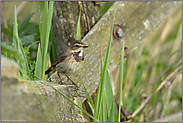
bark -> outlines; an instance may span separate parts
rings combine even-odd
[[[122,47],[123,39],[127,50],[127,54],[131,53],[138,47],[149,34],[155,30],[158,26],[170,13],[176,7],[182,3],[177,1],[165,2],[136,2],[120,1],[114,3],[111,7],[104,15],[95,25],[85,36],[82,40],[85,44],[89,46],[85,51],[85,62],[82,68],[78,72],[73,74],[74,75],[69,76],[80,88],[84,88],[81,82],[84,82],[85,86],[90,94],[94,93],[98,85],[100,79],[101,49],[102,45],[104,60],[106,55],[106,54],[110,36],[111,27],[113,22],[114,12],[116,12],[115,20],[115,24],[118,24],[123,30],[123,37],[119,40],[112,38],[111,46],[110,51],[109,57],[108,68],[109,74],[118,66],[120,62],[120,58]],[[57,73],[55,73],[49,78],[55,83],[59,82]],[[79,106],[86,99],[79,97],[78,98],[77,102]]]
[[[69,42],[71,43],[72,41],[76,39],[76,34],[77,24],[80,10],[81,8],[81,38],[83,38],[85,34],[89,31],[99,18],[100,14],[99,11],[99,7],[94,5],[94,3],[90,1],[58,1],[60,2],[55,1],[54,4],[53,17],[52,22],[52,26],[55,44],[56,46],[57,54],[64,48],[68,46]]]
[[[86,121],[83,117],[78,114],[78,108],[77,108],[70,102],[64,98],[64,97],[43,81],[34,81],[20,80],[18,77],[18,73],[20,69],[19,65],[15,62],[12,60],[2,56],[1,61],[1,96],[2,102],[1,100],[2,108],[1,110],[2,114],[1,121],[6,121],[11,122],[9,121],[18,122],[49,122],[47,121],[53,122],[57,121],[58,122],[86,122]],[[53,87],[54,87],[60,91],[70,99],[74,102],[74,97],[78,97],[80,94],[83,95],[82,93],[78,94],[75,87],[72,85],[56,85],[51,83]]]

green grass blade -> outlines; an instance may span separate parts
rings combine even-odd
[[[94,109],[92,105],[88,100],[87,102],[90,107],[93,114],[94,114]]]
[[[45,77],[44,72],[46,68],[47,60],[47,52],[49,40],[49,36],[51,27],[52,16],[53,10],[53,1],[50,1],[49,4],[49,9],[47,15],[48,16],[43,19],[47,18],[46,19],[46,25],[45,36],[45,40],[44,40],[40,43],[44,42],[44,43],[40,45],[43,45],[42,54],[43,59],[42,70],[42,78],[44,81],[44,75]],[[42,29],[42,35],[44,33]],[[47,3],[48,4],[46,1],[45,4]],[[46,4],[45,6],[47,6]],[[43,28],[43,25],[42,26]]]
[[[41,75],[42,71],[41,73],[42,69],[42,58],[40,46],[40,44],[39,42],[38,48],[36,62],[35,71],[35,75],[41,78]],[[36,78],[33,79],[38,80]]]
[[[32,43],[27,46],[23,47],[25,54],[27,55],[31,49],[30,48],[34,45],[40,41],[36,41]],[[22,45],[23,45],[23,44],[22,43]]]
[[[20,51],[22,56],[24,60],[24,61],[25,62],[21,63],[23,67],[24,73],[22,73],[24,78],[25,79],[29,78],[30,79],[28,75],[26,74],[29,72],[29,68],[26,56],[25,55],[21,41],[22,40],[18,40],[19,42],[20,47],[19,45],[20,49],[19,53]]]
[[[35,39],[35,36],[31,35],[27,35],[22,37],[21,38],[22,44],[23,46],[27,46],[34,43]]]
[[[81,33],[80,22],[81,12],[81,8],[80,11],[79,16],[77,24],[77,29],[76,40],[81,40]]]
[[[41,26],[41,32],[40,30],[41,35],[40,33],[41,39],[41,51],[43,55],[45,45],[46,30],[47,24],[46,26],[47,22],[46,24],[47,20],[48,8],[48,1],[45,1],[44,8],[44,10],[42,20],[42,24],[40,20]],[[43,57],[45,56],[41,56]]]
[[[115,14],[114,12],[114,16],[111,32],[109,42],[107,52],[105,61],[103,70],[102,71],[102,75],[100,79],[101,86],[98,88],[97,97],[96,101],[95,112],[94,117],[98,119],[99,112],[101,103],[101,99],[103,94],[102,94],[104,91],[104,81],[106,77],[107,72],[107,68],[109,56],[110,49],[112,37],[113,27],[115,18]]]
[[[108,72],[107,73],[105,87],[105,92],[107,96],[106,97],[107,102],[108,116],[110,116],[110,111],[112,107],[113,102],[114,102],[112,89],[110,80]]]
[[[52,49],[50,57],[51,61],[52,64],[54,60],[57,56],[56,49],[56,48],[54,40],[54,38],[53,33],[51,28],[50,36],[51,44],[52,48],[50,49]]]
[[[91,115],[83,109],[73,102],[73,101],[63,94],[57,89],[50,84],[51,83],[45,82],[48,84],[55,90],[65,98],[74,105],[81,110],[87,115],[96,121],[99,122],[98,119],[97,119]]]
[[[49,82],[45,81],[46,85],[47,84],[60,94],[66,99],[73,104],[78,108],[81,110],[87,115],[98,122],[99,122],[98,119],[97,119],[91,115],[83,109],[76,104],[70,99],[62,93],[51,84]],[[33,76],[39,80],[43,80],[42,79],[30,73],[28,73],[28,74]]]
[[[48,105],[51,110],[51,111],[53,114],[57,122],[59,122],[58,117],[57,118],[56,114],[53,109],[50,103],[45,95],[45,93],[44,95],[42,91],[39,86],[39,84],[38,86],[36,82],[34,82],[34,83],[40,92],[43,99],[44,98],[45,99]]]
[[[117,117],[115,105],[115,101],[114,98],[111,84],[109,74],[107,70],[106,82],[105,85],[105,92],[107,96],[106,97],[107,106],[108,118],[108,122],[116,122],[117,121]]]
[[[103,122],[103,116],[102,118],[103,114],[102,116],[103,112],[100,110],[103,109],[102,100],[101,98],[101,103],[99,111],[100,112],[98,116],[99,121],[102,122]]]
[[[128,68],[129,58],[127,56],[126,61],[126,66],[125,71],[124,84],[123,96],[123,100],[124,100],[125,94],[127,90],[127,88],[128,82],[127,84],[128,78],[127,79]]]
[[[39,97],[40,100],[44,111],[48,122],[49,121],[50,121],[48,116],[48,112],[44,103],[45,103],[43,99],[43,97],[46,101],[49,107],[54,115],[57,122],[59,121],[51,105],[48,101],[48,100],[45,95],[37,84],[36,82],[32,81],[30,81],[30,83],[34,88]],[[36,76],[31,73],[28,73],[28,75],[32,76],[38,80],[42,80],[42,79]]]
[[[102,119],[99,121],[106,122],[107,122],[107,116],[106,103],[106,93],[102,93],[103,95],[102,96],[102,100],[101,98],[102,102],[102,106],[101,104],[102,112],[103,113],[100,113],[100,109],[99,112],[100,116],[101,114]],[[102,47],[102,43],[101,46],[101,75],[102,77],[103,65],[103,56]],[[101,83],[100,86],[101,88]],[[106,80],[105,79],[105,81],[106,81]]]
[[[97,98],[96,98],[96,102],[95,103],[96,105],[95,105],[94,117],[97,117],[97,119],[99,118],[98,114],[97,113],[99,112],[99,109],[97,108],[96,107],[99,107],[99,106],[96,106],[99,105],[101,103],[99,102],[100,100],[99,100],[99,94],[102,86],[102,81],[101,81],[101,78],[102,78],[102,73],[103,73],[103,53],[102,53],[102,44],[101,44],[101,72],[100,72],[100,81],[99,81],[99,87],[98,87],[98,91],[97,91]],[[101,108],[101,107],[100,108]]]
[[[19,56],[23,58],[22,59],[25,61],[22,63],[21,64],[18,60],[18,62],[20,65],[21,67],[22,65],[22,75],[24,76],[21,76],[25,79],[27,79],[27,73],[29,70],[27,61],[22,45],[21,40],[19,40],[18,33],[17,22],[16,7],[15,5],[14,14],[14,18],[13,33],[13,41],[15,49],[17,49],[20,54],[22,54]]]
[[[94,107],[95,109],[94,104],[91,98],[86,99],[89,100],[87,102],[89,105],[91,109],[93,114],[94,114]],[[81,81],[86,92],[88,92],[83,82],[84,81]],[[89,94],[85,94],[89,97],[91,96]]]
[[[21,62],[24,62],[24,60],[20,53],[19,52],[19,51],[12,46],[5,43],[6,42],[1,42],[1,51],[3,52],[7,52],[11,54],[12,54],[12,56]]]
[[[111,114],[108,118],[108,122],[116,122],[117,120],[116,110],[115,103],[113,103],[110,113]]]
[[[79,114],[83,116],[83,113],[81,109],[79,112]],[[79,106],[82,107],[82,104]]]
[[[14,39],[12,38],[13,36],[13,30],[12,32],[13,28],[9,27],[10,28],[5,28],[2,24],[1,27],[1,35],[4,33],[8,35],[9,37],[10,35],[10,38]],[[1,36],[1,39],[5,37]],[[3,41],[2,39],[1,41]]]
[[[23,20],[18,29],[20,33],[21,32],[24,31],[27,27],[28,24],[30,20],[34,14],[35,13],[32,13],[30,14]]]
[[[40,36],[41,48],[39,45],[38,49],[36,61],[35,71],[35,75],[41,78],[42,77],[42,73],[45,71],[42,71],[43,61],[43,51],[41,50],[43,50],[42,46],[44,43],[44,36],[46,36],[42,34],[42,31],[43,25],[45,29],[45,24],[46,18],[45,20],[46,13],[45,15],[46,11],[46,7],[44,7],[44,14],[43,12],[44,18],[42,18],[42,23],[41,21],[40,6],[41,2],[37,2],[39,3],[38,6],[38,14],[39,18],[38,16],[39,20],[39,30]],[[33,78],[37,80],[35,77]],[[39,66],[37,64],[38,62]]]
[[[44,40],[42,38],[42,37],[41,33],[42,35],[41,28],[41,20],[40,7],[40,3],[39,1],[38,8],[38,12],[39,24],[39,29],[40,37],[40,41]]]
[[[15,47],[18,51],[19,49],[18,38],[18,34],[17,21],[16,11],[16,7],[15,5],[14,12],[14,18],[13,31],[13,41],[14,49]]]
[[[46,26],[47,22],[47,18],[48,14],[47,16],[48,12],[48,1],[43,2],[45,3],[44,6],[44,10],[42,19],[41,28],[41,35],[40,33],[41,39],[41,47],[42,61],[42,68],[41,73],[41,77],[44,81],[44,76],[45,66],[46,68],[45,63],[46,62],[45,59],[46,58],[45,55],[46,50],[45,52],[45,47],[46,39],[45,41],[46,36],[46,33],[47,29],[46,31],[47,25]]]
[[[123,70],[124,56],[124,39],[123,41],[122,49],[121,56],[120,66],[119,77],[119,103],[118,116],[118,122],[120,122],[121,108],[122,94],[122,89],[123,75]]]
[[[106,102],[106,94],[104,92],[103,94],[102,98],[103,96],[103,100],[102,103],[103,101],[102,106],[102,118],[103,118],[102,122],[107,122],[107,115]]]
[[[100,99],[101,99],[101,102],[98,102],[98,100],[96,100],[96,104],[97,102],[100,104],[99,109],[97,109],[99,113],[98,113],[99,115],[98,115],[99,121],[103,122],[103,115],[102,114],[104,114],[103,112],[100,112],[103,111],[104,106],[103,106],[104,104],[103,104],[103,101],[105,98],[103,98],[104,97],[104,94],[103,91],[102,91],[102,95]],[[100,73],[100,79],[102,78],[102,73],[103,73],[103,52],[102,52],[102,44],[101,44],[101,73]],[[98,87],[98,92],[99,90],[102,90],[102,83],[101,80],[100,80],[99,87]],[[97,93],[97,96],[98,96],[98,93]],[[95,111],[96,113],[97,111]],[[99,101],[100,101],[100,100]]]
[[[31,84],[34,88],[39,97],[41,103],[43,108],[43,112],[44,112],[47,119],[47,121],[49,121],[48,112],[46,109],[45,102],[44,103],[42,96],[45,94],[40,94],[35,84],[36,83],[30,82]]]

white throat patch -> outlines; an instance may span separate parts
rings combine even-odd
[[[83,51],[83,48],[79,48],[79,49],[72,51],[73,53],[79,53],[79,55],[81,57],[83,56],[83,52],[85,52]],[[80,52],[80,53],[79,52]]]

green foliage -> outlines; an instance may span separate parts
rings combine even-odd
[[[27,46],[31,44],[35,41],[35,36],[31,35],[26,35],[28,36],[25,36],[21,38],[22,44],[23,46]]]
[[[79,19],[78,17],[77,27],[76,36],[76,40],[81,40],[81,31],[80,22],[81,14],[81,10],[80,8]]]
[[[4,54],[8,53],[12,55],[12,56],[8,58],[11,58],[15,59],[15,58],[21,62],[24,62],[24,60],[22,56],[21,57],[21,53],[18,53],[20,52],[16,49],[12,47],[14,46],[9,45],[4,42],[1,42],[1,50],[3,54]]]
[[[35,71],[35,75],[41,78],[41,75],[42,71],[41,73],[42,67],[42,63],[41,65],[42,61],[42,58],[40,46],[40,44],[39,42],[37,55],[36,62]],[[36,77],[35,79],[37,80]]]
[[[105,61],[104,66],[103,68],[103,63],[102,46],[101,49],[101,74],[99,86],[97,94],[97,99],[94,106],[92,99],[88,99],[88,101],[87,101],[91,109],[94,116],[94,121],[98,121],[99,120],[100,122],[104,122],[108,121],[112,122],[117,121],[117,117],[116,113],[114,97],[113,96],[112,87],[110,82],[109,75],[107,70],[107,66],[109,57],[110,48],[112,37],[112,31],[111,31],[108,48],[106,56],[106,60]],[[80,14],[79,17],[77,27],[77,38],[81,36],[79,35],[78,35],[80,31]],[[88,90],[86,88],[83,82],[83,85],[86,91]],[[113,25],[114,25],[114,19],[113,21]],[[86,95],[89,97],[89,94]],[[115,19],[115,14],[114,17]],[[111,27],[113,28],[113,26]],[[80,12],[81,14],[81,11]]]
[[[53,86],[49,83],[47,81],[47,85],[48,83],[52,88],[58,92],[66,99],[74,105],[81,110],[87,115],[93,119],[98,122],[98,118],[97,120],[96,118],[92,116],[87,112],[79,106],[76,104],[70,99],[66,96]]]
[[[54,60],[57,56],[55,44],[53,35],[52,28],[50,34],[51,48],[53,50],[49,50],[50,52],[50,58],[52,64]]]
[[[51,121],[49,119],[48,112],[46,108],[44,103],[45,103],[44,99],[45,101],[46,99],[46,103],[47,103],[56,120],[58,122],[59,121],[52,107],[47,98],[40,87],[39,86],[35,81],[31,81],[30,83],[34,88],[39,97],[40,100],[42,104],[45,115],[46,115],[47,121]],[[30,73],[28,73],[29,75],[33,77],[37,80],[42,80],[42,79],[35,75]],[[50,83],[45,82],[48,84]]]
[[[14,18],[13,31],[13,44],[15,49],[20,50],[19,47],[20,44],[19,43],[18,35],[17,22],[16,10],[16,6],[15,5],[14,14]]]
[[[21,68],[20,70],[21,72],[21,78],[26,79],[28,78],[27,73],[28,71],[29,73],[29,70],[27,60],[25,56],[25,53],[24,53],[22,45],[21,40],[20,41],[18,35],[17,20],[16,11],[16,7],[15,5],[14,14],[14,18],[13,33],[13,38],[14,48],[22,55],[20,55],[22,58],[24,62],[20,62],[19,60],[16,61],[20,64]]]
[[[149,45],[145,45],[141,53],[141,56],[137,56],[134,52],[133,57],[135,59],[127,58],[125,64],[123,60],[124,51],[122,50],[121,55],[119,83],[119,105],[122,97],[123,97],[123,107],[128,112],[132,112],[136,110],[141,103],[141,94],[144,93],[150,94],[149,93],[154,91],[162,80],[167,76],[167,73],[171,72],[177,65],[181,61],[172,61],[181,58],[182,50],[180,45],[168,44],[171,42],[177,42],[180,30],[181,23],[181,19],[176,21],[176,23],[171,23],[172,27],[174,27],[167,35],[165,38],[165,44],[157,45],[156,43],[160,40],[161,34],[153,36],[154,43],[149,41]],[[48,8],[48,3],[46,0],[43,14],[42,23],[40,18],[39,19],[39,24],[29,23],[30,19],[34,16],[34,13],[29,14],[21,23],[17,20],[16,13],[16,7],[14,13],[14,26],[8,24],[8,28],[5,28],[1,23],[1,54],[6,56],[10,58],[19,63],[20,67],[20,78],[33,80],[33,78],[36,80],[44,79],[44,72],[47,64],[48,54],[48,44],[50,39],[52,45],[51,60],[53,60],[56,56],[54,41],[52,31],[50,33],[51,27],[51,23],[53,7],[53,2],[51,1]],[[103,66],[103,62],[102,47],[101,50],[101,72],[100,83],[99,85],[97,99],[95,103],[88,97],[87,101],[90,107],[94,116],[94,117],[90,115],[84,110],[73,102],[69,98],[64,95],[58,90],[50,85],[53,88],[82,111],[90,117],[94,119],[94,121],[107,122],[116,122],[120,120],[120,104],[119,107],[119,117],[117,118],[114,99],[109,75],[107,68],[111,42],[111,35],[110,38],[105,61]],[[173,88],[171,96],[169,100],[178,99],[179,103],[178,107],[182,108],[182,93]],[[47,112],[44,106],[44,98],[49,105],[49,103],[45,96],[39,87],[36,83],[30,83],[37,89],[37,93],[39,94],[44,109],[45,115]],[[31,55],[31,47],[39,41],[36,60],[32,60]],[[152,108],[158,101],[160,93],[156,93],[149,102],[149,106],[148,107]],[[81,41],[81,32],[80,23],[81,9],[80,11],[77,26],[77,30],[76,39]],[[113,3],[114,2],[109,2],[106,8],[102,8],[102,16]],[[157,46],[162,46],[158,53],[156,57],[151,57],[154,51],[158,49]],[[172,106],[166,105],[165,111],[167,115],[171,114],[170,107]],[[164,103],[168,97],[166,93],[162,97],[159,102]],[[10,40],[9,44],[5,43],[4,35],[7,35],[9,40]],[[138,122],[140,116],[139,113],[132,121]],[[146,108],[141,112],[150,114],[149,108]],[[123,63],[126,65],[124,75],[124,79],[123,78]],[[58,120],[50,104],[49,106],[58,122]],[[172,53],[173,49],[177,49],[176,52]],[[124,86],[122,87],[122,79],[124,82]],[[40,5],[39,7],[39,17],[40,17]],[[176,56],[175,58],[171,58],[170,54],[172,54],[172,57]],[[123,43],[122,49],[125,49]],[[167,69],[167,71],[163,72],[164,69]],[[86,87],[83,85],[86,91],[87,91]],[[152,119],[153,115],[148,119]],[[123,96],[122,95],[122,88],[123,88]],[[169,58],[164,60],[168,56]],[[47,121],[49,118],[47,115]],[[153,74],[153,69],[155,71]],[[167,24],[169,26],[167,21],[166,25]],[[89,94],[86,95],[89,97]]]
[[[94,116],[95,118],[99,119],[100,122],[107,122],[105,121],[111,122],[115,122],[117,121],[117,117],[115,105],[115,101],[114,98],[111,84],[109,74],[107,70],[107,66],[109,57],[110,48],[112,37],[112,31],[111,32],[108,47],[106,55],[106,60],[105,58],[104,67],[103,64],[103,59],[102,46],[101,49],[101,73],[99,85],[97,93],[97,98],[95,103]],[[121,61],[120,66],[121,64],[120,71],[121,75],[119,81],[119,86],[121,86],[120,91],[120,95],[123,95],[122,94],[122,89],[123,71],[123,65],[124,59],[123,61],[124,55],[124,42],[123,44],[121,57]],[[119,116],[121,112],[121,107],[119,105]],[[118,122],[120,122],[120,115],[118,118]],[[119,99],[120,101],[122,96],[120,96]],[[113,24],[111,24],[114,25],[114,21],[113,19]],[[114,15],[114,20],[115,18],[115,13]],[[113,25],[112,27],[111,31],[112,29],[113,31]],[[93,108],[92,106],[89,107]]]
[[[13,27],[11,26],[10,26],[7,28],[5,28],[2,24],[1,27],[1,34],[5,34],[8,35],[9,39],[12,40],[13,33],[12,29],[13,31]],[[1,38],[1,41],[4,41],[3,35]]]
[[[44,71],[46,70],[47,58],[47,52],[49,40],[49,36],[51,27],[51,23],[53,10],[53,1],[50,1],[49,6],[49,11],[48,8],[48,1],[45,1],[44,11],[42,21],[42,25],[40,19],[39,20],[39,26],[40,32],[41,46],[42,62],[39,64],[42,64],[42,70],[40,70],[41,74],[41,77],[44,81],[45,73]],[[39,13],[40,15],[40,12]]]
[[[1,43],[3,46],[1,47],[4,47],[5,43],[7,46],[5,47],[9,49],[5,49],[3,48],[1,53],[10,58],[11,59],[13,59],[19,63],[21,67],[21,73],[25,73],[23,71],[26,69],[31,72],[33,73],[35,68],[35,60],[32,56],[32,52],[34,52],[32,46],[37,43],[36,40],[39,40],[39,36],[37,28],[38,28],[38,25],[33,23],[31,23],[29,22],[30,18],[35,14],[31,13],[33,14],[29,14],[21,23],[18,21],[16,16],[14,16],[14,22],[13,26],[9,24],[8,23],[8,28],[5,28],[1,23]],[[4,40],[5,35],[7,36],[9,41],[10,41],[8,44],[4,42],[7,42],[5,38]],[[22,44],[22,48],[20,47],[20,43],[19,45],[17,44],[21,42]],[[16,45],[17,49],[19,50],[15,51],[16,48],[13,49]],[[25,58],[27,59],[24,59],[22,54],[25,54]],[[23,61],[19,61],[22,56]],[[10,48],[12,48],[12,50],[10,52]],[[15,26],[15,23],[19,23],[17,24]],[[25,74],[24,77],[25,79]],[[21,50],[22,49],[24,50]]]
[[[48,8],[48,3],[46,0],[45,5],[45,7],[42,22],[39,20],[39,24],[41,44],[41,46],[39,42],[38,48],[36,62],[35,67],[35,74],[33,74],[34,72],[30,73],[30,69],[28,65],[28,56],[30,47],[34,45],[34,44],[38,42],[34,42],[35,38],[33,33],[33,35],[25,35],[27,30],[26,26],[29,22],[30,18],[34,15],[32,14],[28,15],[20,25],[18,29],[17,26],[16,7],[14,13],[14,21],[13,32],[12,34],[11,28],[6,29],[5,27],[1,35],[4,33],[11,35],[11,34],[14,35],[9,37],[12,38],[12,39],[14,46],[9,45],[4,42],[1,42],[1,45],[2,53],[6,55],[11,54],[10,58],[13,58],[20,64],[21,68],[20,70],[22,74],[21,78],[28,79],[32,80],[33,78],[37,80],[40,80],[40,78],[44,79],[44,74],[46,63],[48,56],[47,50],[48,46],[49,37],[51,26],[52,15],[53,9],[53,2],[52,0],[49,4],[49,11]],[[54,115],[57,121],[59,121],[58,120],[55,113],[52,108],[47,99],[43,93],[40,88],[35,82],[31,82],[31,84],[39,95],[41,101],[43,105],[42,105],[48,121],[49,121],[48,113],[47,112],[46,107],[45,107],[43,98],[45,99]],[[76,106],[81,109],[81,110],[92,118],[94,118],[97,122],[98,120],[93,117],[84,110],[74,103],[74,102],[64,95],[58,90],[51,85],[49,85],[70,101]],[[19,35],[23,36],[20,40]],[[34,65],[30,65],[31,68]],[[21,41],[22,38],[23,44]],[[52,34],[52,38],[53,40],[53,36]],[[20,29],[20,31],[17,30]],[[90,104],[93,105],[95,104]]]
[[[113,94],[112,87],[110,80],[108,70],[107,73],[105,85],[105,95],[107,95],[106,98],[107,106],[108,118],[108,122],[116,122],[117,121],[117,117],[115,105],[115,102]]]
[[[156,92],[153,96],[149,101],[146,107],[143,108],[141,112],[135,116],[132,122],[138,122],[140,115],[145,115],[146,120],[153,121],[155,116],[163,114],[167,116],[173,113],[171,110],[172,106],[170,102],[173,100],[177,100],[181,105],[182,103],[181,98],[176,97],[175,95],[183,95],[180,91],[175,94],[175,90],[178,90],[176,86],[180,86],[181,82],[172,80],[173,78],[177,78],[177,75],[181,74],[181,71],[173,72],[174,69],[182,62],[181,57],[182,53],[181,52],[181,35],[182,31],[181,14],[177,13],[181,12],[181,8],[180,11],[176,13],[174,10],[159,26],[154,32],[147,37],[147,40],[143,41],[142,46],[132,54],[130,56],[126,62],[126,66],[125,70],[128,72],[125,72],[125,79],[124,86],[126,83],[129,89],[125,89],[124,100],[125,108],[127,112],[132,112],[136,110],[140,106],[143,101],[145,97],[142,97],[143,94],[148,96],[153,93],[159,87],[161,82],[172,72],[173,76],[169,81],[173,87],[173,88],[163,86],[160,91]],[[157,104],[162,104],[165,108],[158,108]],[[169,93],[170,99],[168,99],[168,93]],[[178,104],[177,107],[181,108]],[[166,90],[170,89],[169,92]]]
[[[19,31],[20,33],[21,31],[21,37],[24,36],[22,35],[27,33],[27,25],[29,25],[29,22],[32,17],[34,14],[35,13],[32,13],[30,14],[23,20],[18,29]]]
[[[121,108],[122,94],[122,90],[123,76],[123,70],[124,56],[124,41],[123,39],[123,44],[122,48],[121,57],[120,67],[119,76],[119,103],[118,116],[118,122],[120,122],[120,121],[121,117],[120,119],[121,113]]]
[[[103,62],[102,47],[101,50],[101,75],[98,89],[97,94],[97,98],[95,104],[94,117],[98,119],[99,119],[100,122],[104,122],[108,121],[111,122],[116,122],[117,120],[117,116],[115,107],[115,103],[113,95],[112,88],[109,76],[107,69],[107,67],[109,56],[110,48],[112,37],[112,31],[111,32],[108,47],[105,61],[103,67]],[[113,24],[111,24],[114,25],[114,21],[113,19]],[[115,18],[115,13],[114,15],[114,20]],[[113,31],[113,25],[112,27],[111,31],[112,29]],[[124,51],[124,47],[123,45],[123,49]],[[123,50],[122,52],[124,52]],[[123,69],[122,67],[121,69]]]
[[[38,50],[37,61],[35,62],[32,61],[30,55],[31,57],[30,51],[32,46],[37,43],[35,40],[38,39],[39,34],[36,33],[39,32],[34,30],[38,29],[38,25],[30,23],[30,19],[33,17],[34,13],[29,14],[18,26],[18,23],[16,13],[16,8],[15,6],[14,17],[14,22],[13,26],[9,25],[8,27],[10,28],[4,28],[1,24],[2,30],[1,36],[2,35],[6,34],[9,38],[11,42],[12,40],[13,48],[10,44],[12,43],[6,44],[4,41],[4,36],[2,37],[3,41],[4,42],[1,42],[2,53],[8,57],[11,58],[15,59],[16,62],[20,64],[21,67],[20,72],[20,77],[25,79],[30,78],[28,79],[33,79],[33,77],[31,76],[27,76],[29,72],[35,73],[34,72],[34,70],[36,70],[35,72],[40,78],[40,73],[44,75],[44,70],[40,69],[40,64],[42,69],[42,67],[46,66],[47,54],[48,41],[50,32],[52,15],[53,7],[53,2],[50,2],[48,13],[43,14],[45,15],[43,19],[44,22],[42,27],[40,23],[40,27],[45,30],[43,31],[42,32],[42,36],[44,33],[45,39],[46,40],[41,40],[42,52],[43,52],[42,54],[39,47]],[[47,7],[48,2],[44,2]],[[46,12],[47,10],[47,8],[45,7],[45,11]],[[40,38],[43,39],[43,37]],[[36,67],[35,65],[36,62]]]
[[[27,46],[32,43],[34,42],[32,41],[39,40],[38,27],[38,25],[33,23],[31,23],[29,22],[31,17],[35,14],[33,13],[29,14],[19,25],[18,22],[19,21],[15,22],[16,24],[17,22],[18,29],[16,29],[17,28],[17,27],[14,28],[12,25],[8,24],[8,28],[5,28],[1,23],[1,34],[6,34],[9,38],[10,41],[12,41],[14,36],[13,35],[13,31],[11,31],[15,29],[19,32],[18,33],[18,36],[22,41],[23,46]],[[4,39],[2,36],[2,41],[4,41]]]
[[[86,99],[88,100],[87,103],[88,103],[93,114],[94,114],[94,107],[95,109],[94,104],[91,98]],[[88,92],[83,82],[82,83],[84,88],[86,92]],[[89,94],[85,94],[89,97],[91,96]]]
[[[107,2],[103,2],[100,8],[100,14],[102,17],[113,4],[115,2],[108,1]]]

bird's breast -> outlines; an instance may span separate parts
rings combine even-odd
[[[56,65],[56,68],[57,72],[61,73],[65,75],[70,75],[78,71],[82,66],[84,62],[84,57],[80,57],[76,56],[73,55],[73,56]]]

